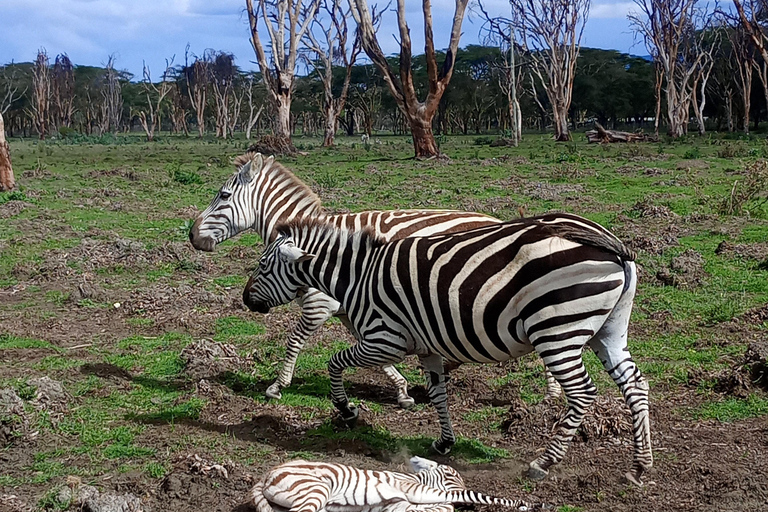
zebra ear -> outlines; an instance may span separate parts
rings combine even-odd
[[[315,255],[306,252],[292,243],[288,243],[280,246],[278,252],[281,261],[289,263],[299,263],[313,259]]]
[[[243,183],[249,183],[260,172],[263,167],[263,156],[258,152],[252,159],[243,165],[240,169],[240,173],[241,179]]]
[[[428,471],[433,469],[437,467],[438,463],[433,461],[416,456],[415,456],[410,459],[410,463],[412,468],[415,473],[419,473],[423,471]]]

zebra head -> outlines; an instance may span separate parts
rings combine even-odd
[[[253,204],[256,186],[259,180],[255,179],[257,175],[268,170],[274,162],[274,156],[264,159],[260,153],[250,154],[248,160],[243,162],[235,160],[238,170],[226,182],[217,193],[206,210],[197,217],[189,233],[190,241],[196,249],[206,251],[213,251],[217,244],[255,225],[257,221],[257,207]]]
[[[275,241],[268,245],[259,261],[258,267],[247,283],[243,293],[243,302],[252,311],[265,314],[269,312],[270,308],[287,303],[295,299],[302,288],[306,288],[306,284],[299,281],[296,276],[297,265],[314,258],[313,254],[308,253],[297,246],[289,235],[280,235]]]
[[[435,488],[445,491],[459,491],[467,489],[463,480],[457,470],[449,466],[440,464],[436,462],[416,456],[410,458],[410,464],[420,483]]]

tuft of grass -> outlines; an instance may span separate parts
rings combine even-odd
[[[203,178],[196,172],[182,169],[180,163],[171,163],[166,166],[166,169],[171,180],[184,185],[203,185]]]
[[[168,468],[164,464],[153,461],[148,463],[144,467],[144,471],[150,478],[159,479],[163,478],[168,472]]]
[[[756,394],[752,394],[745,399],[733,398],[706,403],[694,410],[694,416],[698,419],[714,419],[726,423],[749,418],[768,415],[768,399],[762,396]]]
[[[220,318],[216,320],[214,341],[240,342],[247,341],[242,338],[263,334],[265,330],[264,326],[256,322],[247,320],[234,316],[227,316],[229,317]]]
[[[58,351],[62,350],[56,347],[47,341],[37,339],[14,336],[10,334],[5,333],[0,335],[0,350],[13,349],[50,349]]]

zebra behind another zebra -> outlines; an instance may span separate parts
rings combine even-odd
[[[264,158],[259,153],[247,153],[234,159],[237,170],[220,189],[207,208],[196,218],[189,235],[192,245],[198,250],[211,251],[220,243],[250,228],[255,229],[266,244],[276,238],[275,225],[299,218],[320,218],[336,226],[357,230],[369,227],[386,240],[453,232],[498,223],[502,221],[482,214],[443,210],[410,210],[372,211],[353,214],[331,215],[326,214],[317,195],[291,172],[275,161],[274,157]],[[298,296],[301,312],[300,320],[288,337],[285,360],[277,379],[266,391],[267,397],[275,399],[281,398],[281,389],[290,385],[298,356],[308,338],[332,316],[338,316],[353,333],[339,302],[316,289],[302,290]],[[404,408],[412,406],[414,401],[408,394],[407,380],[392,366],[387,364],[383,369],[396,387],[399,405]],[[559,396],[561,391],[551,375],[547,374],[547,398]]]
[[[481,504],[502,506],[529,511],[530,505],[523,501],[491,497],[467,490],[460,474],[449,466],[418,457],[414,457],[409,461],[416,474],[363,470],[345,465],[297,460],[282,464],[271,470],[251,491],[251,501],[257,512],[289,511],[304,512],[453,512],[455,504]]]
[[[252,310],[265,313],[272,307],[291,301],[304,286],[316,288],[340,301],[360,339],[357,344],[332,356],[329,365],[333,403],[349,423],[357,419],[358,409],[350,405],[342,382],[342,371],[349,366],[368,367],[399,363],[407,354],[417,354],[428,373],[429,396],[440,417],[441,435],[432,448],[445,455],[456,441],[448,413],[443,360],[488,363],[516,358],[535,350],[564,390],[569,405],[546,451],[529,464],[529,477],[542,480],[552,465],[561,461],[572,438],[597,393],[582,361],[582,350],[588,342],[621,391],[633,417],[634,457],[628,480],[640,485],[642,474],[652,466],[647,384],[628,351],[627,331],[637,280],[634,254],[604,228],[584,218],[567,214],[552,214],[483,227],[460,233],[403,239],[387,243],[377,238],[372,229],[350,234],[318,220],[299,220],[278,228],[280,236],[266,248],[244,292],[244,301]]]

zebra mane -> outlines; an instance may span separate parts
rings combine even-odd
[[[285,181],[289,182],[286,188],[291,187],[299,194],[306,197],[314,202],[318,209],[322,209],[322,205],[320,197],[305,183],[290,170],[275,160],[267,170],[266,172],[271,175],[278,175]],[[244,154],[234,157],[233,163],[239,173],[245,165],[254,160],[261,153],[253,151],[248,151]],[[258,172],[263,171],[259,168]],[[265,163],[267,158],[264,158]]]
[[[373,227],[369,226],[365,226],[359,230],[353,231],[345,228],[341,228],[322,217],[309,216],[311,217],[299,217],[276,226],[276,232],[280,235],[285,235],[289,236],[298,232],[304,235],[314,234],[316,238],[345,237],[349,239],[358,238],[361,244],[371,247],[379,247],[385,244],[385,240],[378,235]]]

